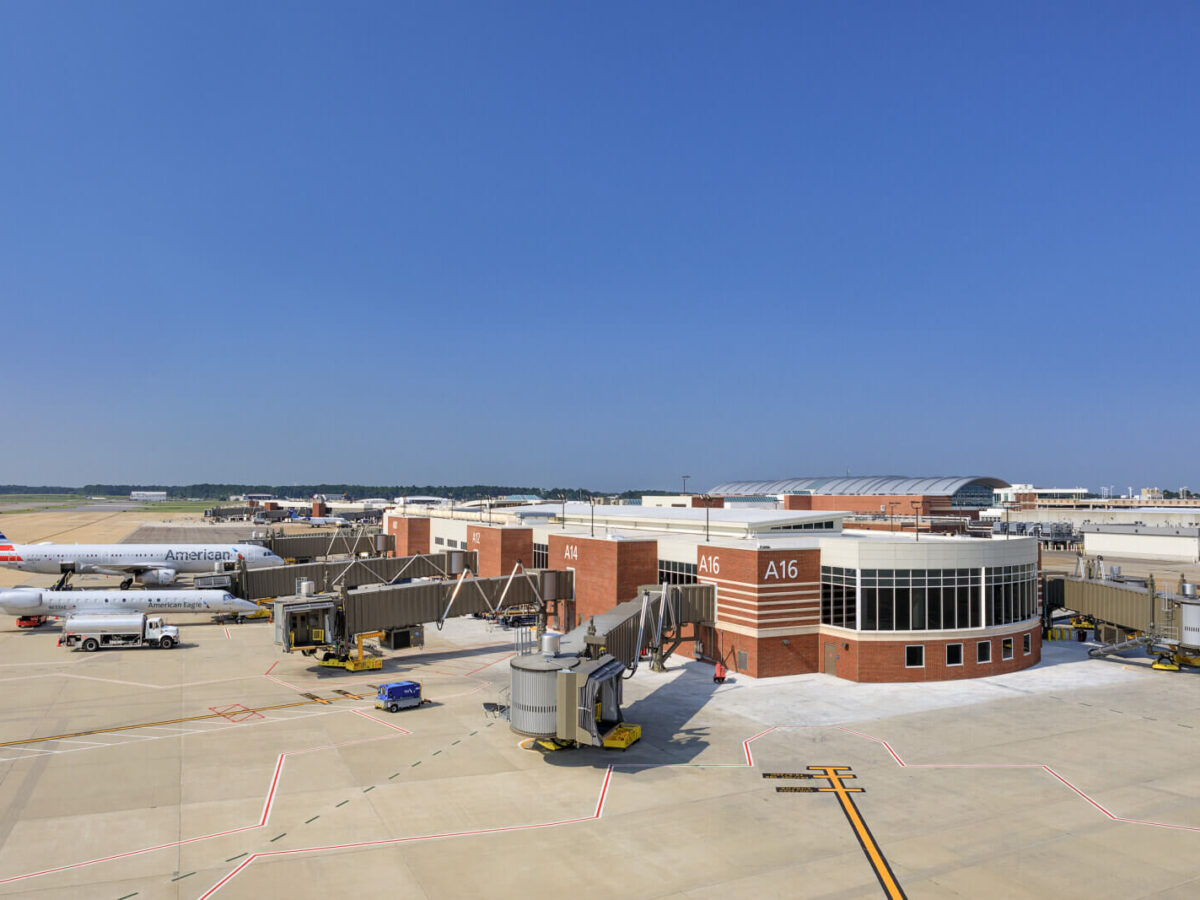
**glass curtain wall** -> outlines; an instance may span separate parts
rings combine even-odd
[[[974,629],[1023,621],[1036,616],[1036,567],[1032,564],[999,567],[915,570],[863,569],[859,580],[859,570],[822,565],[822,623],[868,631],[896,631]],[[856,586],[859,612],[856,616]]]

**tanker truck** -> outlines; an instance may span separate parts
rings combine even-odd
[[[105,647],[159,647],[168,650],[179,643],[179,632],[177,627],[164,623],[161,617],[142,614],[79,614],[68,617],[64,622],[62,635],[57,643],[73,648],[78,648],[90,652]]]

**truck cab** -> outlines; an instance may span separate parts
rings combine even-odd
[[[401,709],[417,707],[423,703],[421,683],[413,681],[399,681],[379,685],[374,708],[395,712]]]
[[[161,617],[147,617],[144,637],[145,643],[153,647],[160,647],[168,649],[176,645],[179,640],[179,632],[176,626],[165,624]]]

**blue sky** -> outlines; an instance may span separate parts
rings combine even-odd
[[[6,312],[1,371],[8,377],[0,483],[333,481],[671,487],[687,472],[698,489],[728,479],[845,473],[984,474],[1044,484],[1198,485],[1193,360],[1200,328],[1200,8],[1193,4],[1020,3],[176,4],[7,2],[0,6],[0,299]]]

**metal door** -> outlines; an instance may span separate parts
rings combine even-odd
[[[824,643],[824,660],[823,671],[825,674],[836,675],[836,661],[837,657],[836,650],[836,643],[830,642]]]

